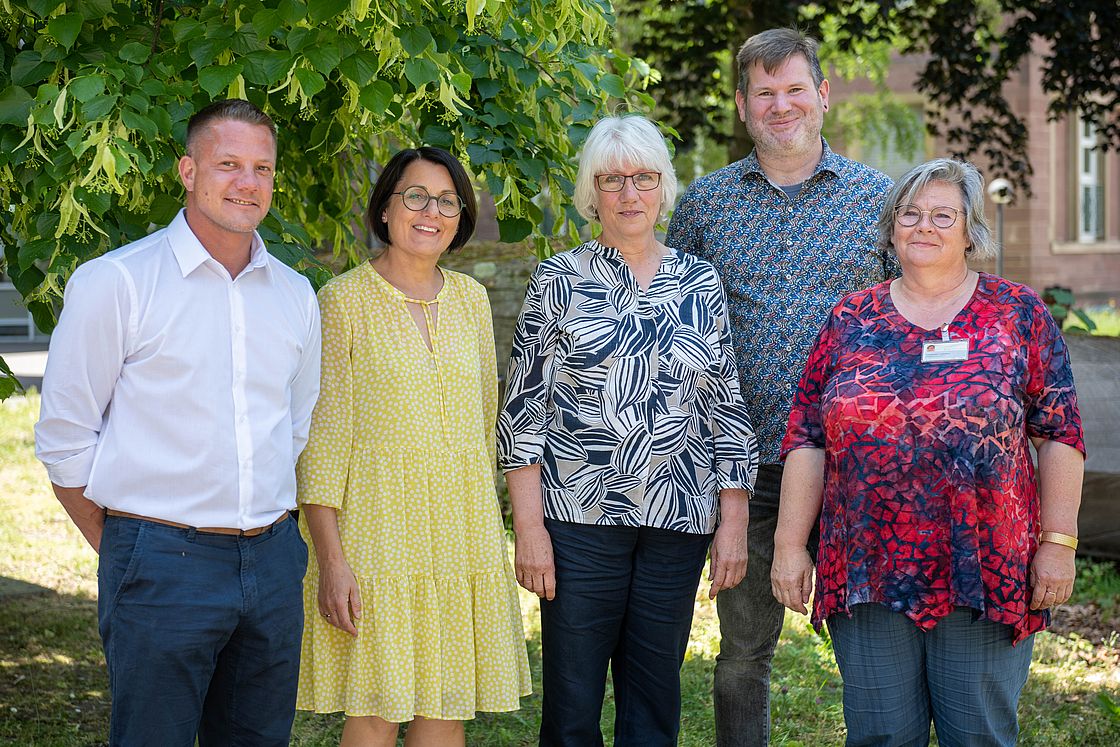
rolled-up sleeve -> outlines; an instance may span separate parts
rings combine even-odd
[[[537,269],[530,281],[525,301],[517,321],[512,348],[503,407],[499,414],[497,430],[498,460],[504,472],[543,462],[551,405],[553,362],[558,335],[557,311],[546,297],[550,289],[542,268]]]
[[[717,312],[719,335],[719,377],[713,388],[711,423],[715,461],[720,489],[737,488],[753,491],[758,467],[758,451],[756,438],[740,391],[739,376],[736,363],[726,299],[721,287],[717,302]]]
[[[1027,436],[1062,442],[1082,452],[1086,451],[1068,349],[1057,325],[1041,300],[1036,297],[1031,299],[1031,332],[1028,351],[1028,382],[1025,394]]]
[[[79,267],[65,288],[63,310],[58,324],[52,335],[42,387],[40,418],[35,427],[36,455],[46,467],[51,482],[62,487],[84,487],[88,483],[103,422],[126,356],[135,302],[133,286],[121,267],[110,261],[96,260]]]
[[[318,293],[321,313],[322,347],[319,394],[311,418],[309,438],[297,465],[298,500],[302,504],[322,505],[338,509],[343,507],[353,447],[353,421],[354,381],[351,359],[353,332],[345,298],[329,283]]]

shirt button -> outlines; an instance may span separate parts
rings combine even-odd
[[[788,280],[792,280],[792,274],[787,273],[785,276],[785,279]]]
[[[789,246],[793,246],[794,242],[792,238],[790,238],[786,240],[786,245]]]

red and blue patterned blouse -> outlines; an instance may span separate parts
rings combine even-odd
[[[925,631],[958,606],[971,607],[986,619],[1014,627],[1016,641],[1047,627],[1049,613],[1030,610],[1029,566],[1038,545],[1040,508],[1035,472],[1028,445],[1030,438],[1057,440],[1085,452],[1068,352],[1055,322],[1040,298],[1029,288],[982,272],[973,296],[949,326],[951,338],[971,341],[966,361],[922,363],[922,345],[942,339],[939,330],[928,331],[911,324],[893,307],[887,282],[847,296],[832,310],[808,359],[790,417],[781,455],[806,447],[825,449],[825,475],[813,623],[818,626],[829,616],[861,603],[880,603],[908,616]]]

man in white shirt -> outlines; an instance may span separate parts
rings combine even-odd
[[[35,445],[61,504],[99,556],[99,620],[112,691],[111,745],[181,745],[288,744],[293,717],[303,619],[302,584],[307,549],[288,511],[295,507],[294,463],[304,445],[319,384],[320,339],[317,303],[308,281],[269,255],[255,230],[270,207],[276,161],[276,127],[268,117],[248,101],[226,99],[202,109],[190,120],[179,174],[187,193],[186,207],[166,228],[82,265],[68,282],[62,316],[50,344]]]

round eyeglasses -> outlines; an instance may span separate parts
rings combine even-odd
[[[462,199],[455,193],[445,193],[433,196],[424,187],[418,186],[411,186],[402,191],[390,193],[401,196],[404,206],[412,211],[419,212],[425,210],[432,200],[435,200],[438,212],[445,217],[449,218],[459,216],[464,206]]]
[[[631,180],[636,190],[641,191],[650,191],[659,187],[661,176],[660,172],[641,172],[630,175],[618,174],[600,174],[595,177],[597,187],[602,192],[619,192],[623,190],[627,179]]]
[[[917,206],[910,204],[904,204],[896,207],[894,211],[896,223],[904,227],[912,227],[919,224],[923,215],[928,214],[932,225],[941,229],[948,229],[954,225],[959,215],[960,211],[954,208],[943,206],[935,207],[928,211],[920,210]]]

